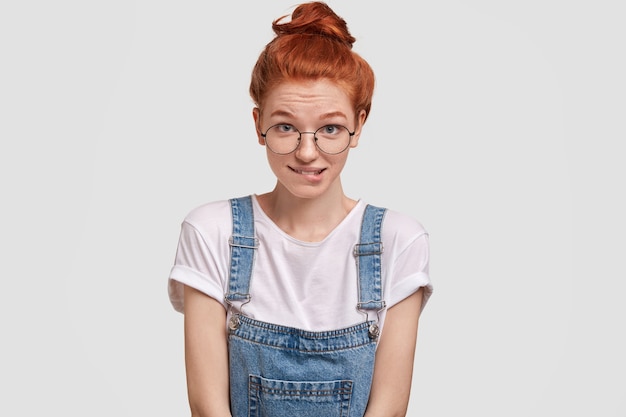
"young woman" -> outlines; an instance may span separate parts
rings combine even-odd
[[[347,197],[339,179],[351,148],[356,147],[370,109],[375,77],[369,65],[351,49],[354,41],[345,22],[321,1],[298,5],[287,22],[283,16],[272,23],[276,36],[261,54],[253,70],[250,92],[256,105],[252,113],[259,145],[265,146],[270,167],[277,178],[273,191],[209,203],[192,210],[183,222],[177,253],[169,281],[169,295],[175,309],[185,314],[185,354],[189,401],[193,416],[325,416],[405,416],[409,398],[419,315],[432,290],[428,273],[429,249],[425,228],[409,216]]]

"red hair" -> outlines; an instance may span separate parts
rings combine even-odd
[[[265,46],[254,67],[249,92],[257,107],[262,107],[263,101],[269,90],[284,81],[304,81],[324,78],[337,83],[348,94],[357,115],[363,109],[369,116],[375,81],[373,70],[363,58],[351,49],[355,39],[349,32],[345,21],[323,2],[312,2],[299,5],[293,12],[290,21],[281,23],[287,16],[276,19],[272,24],[276,37]]]

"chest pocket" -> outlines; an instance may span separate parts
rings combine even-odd
[[[267,379],[257,376],[249,376],[249,417],[317,417],[321,416],[328,417],[347,417],[349,414],[353,382],[348,380],[316,382],[284,381]]]

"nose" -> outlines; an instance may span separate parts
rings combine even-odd
[[[318,155],[319,150],[316,144],[315,132],[301,132],[300,137],[300,141],[298,146],[296,150],[296,156],[300,159],[305,161],[309,161],[315,159]],[[305,135],[310,137],[312,140],[306,140]]]

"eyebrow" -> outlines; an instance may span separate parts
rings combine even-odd
[[[341,117],[345,119],[347,119],[347,117],[343,112],[339,111],[333,111],[335,112],[330,112],[320,115],[319,119],[321,120],[325,120],[330,119],[336,117]],[[281,116],[294,118],[295,117],[293,113],[283,110],[276,110],[270,114],[270,117]]]
[[[281,116],[289,117],[293,117],[293,114],[287,111],[281,110],[276,110],[270,114],[270,117]]]
[[[347,117],[343,112],[337,111],[332,112],[326,113],[320,116],[320,120],[331,119],[329,118],[340,117],[347,119]]]

